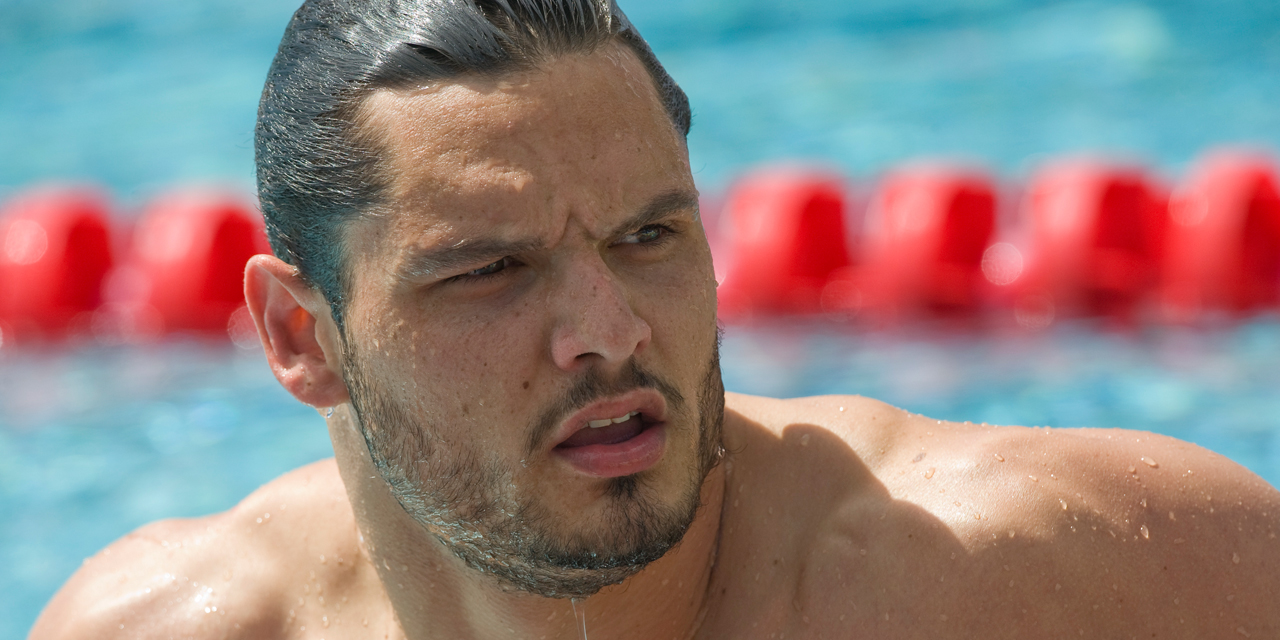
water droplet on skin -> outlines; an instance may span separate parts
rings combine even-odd
[[[1062,499],[1060,497],[1059,501],[1063,510],[1065,511],[1068,510],[1068,506],[1066,502]]]
[[[1150,458],[1145,456],[1140,459],[1143,463],[1152,468],[1158,468],[1159,466],[1157,462]]]
[[[930,479],[934,476],[936,469],[931,466],[924,474],[925,479]]]
[[[806,434],[801,437],[800,442],[802,446],[808,446],[810,439],[810,434]]]
[[[1239,564],[1241,560],[1240,555],[1239,557],[1238,553],[1233,553],[1232,558],[1233,565],[1234,564]]]
[[[1145,497],[1140,500],[1140,505],[1145,509],[1148,505],[1147,500]]]
[[[1033,482],[1038,482],[1038,478],[1034,476],[1028,476],[1029,479]]]
[[[1139,529],[1140,534],[1143,539],[1149,539],[1150,535],[1149,530],[1146,525],[1142,525]]]
[[[844,412],[845,411],[845,407],[842,406],[838,408],[840,412]]]
[[[993,454],[995,459],[1000,462],[1006,461],[1005,460],[1005,458],[1001,455],[998,453],[994,453],[996,454]]]
[[[1137,468],[1136,470],[1136,466],[1131,465],[1128,470],[1130,474],[1136,474]]]

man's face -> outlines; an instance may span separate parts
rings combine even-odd
[[[714,277],[683,141],[671,123],[642,64],[621,45],[608,45],[590,56],[564,56],[537,70],[496,79],[473,78],[418,90],[376,93],[366,101],[364,129],[382,142],[393,184],[389,210],[352,224],[345,249],[353,283],[346,321],[344,375],[375,461],[407,512],[466,562],[519,588],[549,596],[583,596],[622,580],[669,550],[692,521],[703,480],[718,459],[723,393],[718,365]]]

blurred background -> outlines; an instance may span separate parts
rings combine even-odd
[[[988,169],[1001,193],[1012,191],[1048,159],[1085,153],[1140,163],[1161,179],[1176,183],[1209,148],[1243,145],[1269,154],[1280,146],[1280,4],[1269,0],[1106,2],[1030,0],[647,0],[622,5],[689,96],[695,113],[689,153],[711,222],[723,197],[749,168],[786,162],[820,165],[845,177],[858,201],[887,170],[920,158],[948,158]],[[0,343],[0,565],[0,637],[23,637],[44,603],[86,556],[137,526],[157,518],[194,516],[228,508],[258,485],[299,464],[331,455],[322,421],[278,388],[252,341],[192,336],[130,346],[80,340],[67,345]],[[726,385],[732,390],[767,394],[862,393],[938,418],[1006,423],[1148,429],[1192,440],[1244,464],[1274,484],[1280,481],[1280,402],[1274,382],[1280,361],[1280,322],[1266,310],[1193,326],[1072,319],[1028,331],[995,332],[923,320],[866,326],[828,317],[731,324],[725,346]],[[273,0],[0,0],[0,199],[45,182],[101,184],[121,219],[132,219],[158,193],[189,183],[252,190],[252,133],[258,95],[275,47],[296,2]]]
[[[1099,150],[1140,157],[1169,172],[1178,172],[1207,147],[1234,141],[1275,147],[1280,140],[1280,74],[1280,5],[1262,0],[1111,2],[1031,0],[733,0],[648,0],[623,6],[691,97],[695,114],[690,153],[704,188],[720,189],[748,165],[785,158],[822,159],[864,178],[917,155],[961,155],[1013,174],[1048,155]],[[0,184],[10,189],[41,180],[88,179],[106,184],[128,201],[181,181],[252,182],[252,124],[263,77],[294,4],[282,1],[4,0],[0,5],[0,139]]]

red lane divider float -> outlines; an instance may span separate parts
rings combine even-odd
[[[1055,160],[1032,175],[1021,204],[1020,226],[1006,238],[996,237],[999,194],[991,178],[980,171],[944,165],[914,165],[892,171],[875,189],[860,236],[850,239],[845,232],[849,208],[842,181],[829,173],[762,169],[746,176],[730,190],[724,213],[729,227],[718,256],[724,277],[720,292],[722,316],[731,321],[771,315],[841,312],[884,320],[910,315],[971,315],[979,311],[998,322],[1010,312],[1019,325],[1044,328],[1061,316],[1109,316],[1128,320],[1154,317],[1191,322],[1216,312],[1240,313],[1280,307],[1280,183],[1273,160],[1260,154],[1228,151],[1208,155],[1170,202],[1167,187],[1142,167],[1091,160]]]
[[[228,191],[189,189],[160,195],[145,209],[135,228],[129,257],[125,265],[111,277],[109,296],[124,334],[134,337],[146,337],[177,331],[225,334],[232,315],[244,306],[243,281],[244,265],[252,255],[270,252],[261,218],[248,199]]]
[[[992,180],[982,172],[970,168],[937,164],[906,167],[890,172],[880,183],[868,209],[862,242],[864,249],[862,263],[839,270],[824,294],[824,306],[827,310],[865,312],[884,320],[922,312],[948,314],[969,312],[979,307],[983,282],[981,262],[995,227],[996,197]]]
[[[842,178],[827,172],[789,168],[762,171],[745,176],[731,189],[720,216],[727,219],[729,228],[724,239],[729,264],[718,292],[720,313],[727,319],[743,319],[760,315],[811,313],[821,311],[821,297],[832,273],[851,264],[845,222],[847,203],[846,187]]]
[[[1275,164],[1269,157],[1247,152],[1220,152],[1208,156],[1194,169],[1182,189],[1177,191],[1171,205],[1165,274],[1161,295],[1167,317],[1175,321],[1193,320],[1208,309],[1238,313],[1276,306],[1280,299],[1280,195]]]
[[[1073,160],[1051,163],[1033,175],[1023,203],[1023,222],[1029,226],[1030,244],[1024,252],[1031,258],[1024,277],[1015,286],[1015,310],[1023,324],[1045,324],[1055,316],[1106,315],[1130,318],[1158,283],[1165,239],[1168,195],[1142,168],[1088,160]]]
[[[747,174],[722,199],[707,198],[708,222],[719,217],[725,229],[710,238],[716,255],[721,317],[732,322],[764,317],[823,313],[885,321],[923,315],[984,318],[999,326],[1045,327],[1061,316],[1098,316],[1192,322],[1208,317],[1280,308],[1280,185],[1274,160],[1256,152],[1222,151],[1207,155],[1170,197],[1164,184],[1141,167],[1088,160],[1055,160],[1034,173],[1023,192],[1018,219],[999,225],[1001,191],[984,171],[950,165],[909,165],[890,171],[871,193],[865,217],[854,204],[844,177],[829,171],[770,167]],[[11,197],[0,214],[0,341],[54,339],[88,333],[100,339],[138,341],[178,332],[230,335],[239,343],[254,344],[257,338],[243,305],[243,267],[250,255],[269,252],[261,219],[249,199],[230,191],[182,189],[154,198],[137,219],[127,251],[104,192],[82,187],[43,187]]]
[[[101,282],[113,265],[112,235],[106,195],[96,189],[85,187],[42,187],[21,193],[6,203],[0,218],[0,329],[7,337],[18,340],[56,338],[87,329],[93,312],[101,302]]]
[[[132,237],[122,253],[123,224],[110,217],[108,197],[102,191],[90,188],[48,186],[20,193],[5,204],[0,222],[0,342],[33,342],[87,335],[106,341],[134,341],[155,339],[174,331],[224,335],[236,329],[233,316],[244,315],[243,272],[246,261],[254,254],[269,252],[261,218],[248,199],[231,190],[179,189],[153,199],[133,225]]]

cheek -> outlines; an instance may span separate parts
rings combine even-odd
[[[716,338],[716,286],[708,255],[705,260],[690,260],[683,264],[674,264],[660,274],[643,280],[645,289],[644,308],[636,310],[650,324],[654,336],[653,347],[665,356],[690,361],[690,374],[700,374]]]
[[[383,353],[405,380],[404,386],[421,410],[453,419],[509,422],[530,393],[534,383],[540,348],[537,318],[526,305],[494,318],[427,314],[414,318],[409,314],[388,314],[385,331],[388,338]]]

